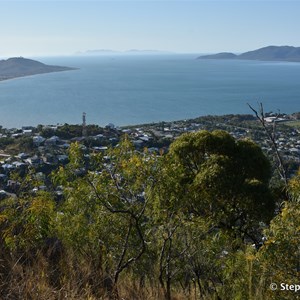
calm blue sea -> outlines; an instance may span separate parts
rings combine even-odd
[[[86,57],[66,57],[36,58],[40,61],[49,64],[76,67],[80,70],[39,75],[0,82],[0,125],[7,127],[19,127],[23,125],[51,124],[64,123],[77,124],[81,123],[82,113],[87,112],[87,123],[124,125],[191,118],[204,115],[251,113],[246,102],[256,106],[258,101],[263,103],[266,111],[278,111],[289,113],[300,111],[300,63],[263,62],[249,61],[209,60],[196,60],[197,55],[141,55],[127,56],[116,55],[112,56]]]

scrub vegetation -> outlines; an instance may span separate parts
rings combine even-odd
[[[43,184],[33,172],[29,172],[23,180],[17,198],[8,198],[0,201],[0,299],[220,299],[297,299],[294,291],[281,290],[281,282],[290,287],[299,283],[299,275],[300,173],[285,182],[281,180],[271,186],[272,166],[260,147],[250,140],[237,140],[225,131],[217,130],[211,132],[203,130],[196,132],[183,134],[171,144],[168,153],[153,154],[147,151],[137,151],[126,137],[115,147],[104,153],[94,153],[87,165],[82,148],[76,143],[71,144],[69,151],[69,163],[52,172],[51,177],[54,192],[58,186],[63,193],[60,198],[52,191],[32,191],[32,187]],[[270,283],[277,284],[278,289],[274,291],[270,288]]]

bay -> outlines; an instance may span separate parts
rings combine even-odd
[[[271,62],[222,60],[196,60],[197,55],[177,55],[112,55],[102,56],[40,57],[35,59],[47,64],[75,67],[79,70],[38,75],[0,82],[0,124],[4,127],[20,127],[24,125],[53,124],[61,123],[78,124],[82,122],[82,113],[86,111],[88,124],[94,124],[105,125],[112,122],[117,126],[192,118],[203,115],[215,115],[252,113],[246,103],[256,106],[258,102],[263,102],[266,111],[278,111],[289,113],[300,111],[300,63]]]

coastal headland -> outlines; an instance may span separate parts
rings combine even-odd
[[[279,61],[296,62],[300,62],[300,47],[286,46],[269,46],[239,54],[236,54],[228,52],[223,52],[215,54],[210,55],[206,55],[198,57],[198,59],[231,59],[248,60],[271,61]]]
[[[76,68],[69,67],[63,66],[57,66],[47,65],[38,61],[21,57],[14,57],[6,60],[0,60],[0,81],[22,77],[34,75],[41,74],[56,72],[76,70]]]

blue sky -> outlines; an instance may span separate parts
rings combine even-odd
[[[272,0],[261,1],[255,0],[250,1],[244,0],[235,1],[225,0],[200,0],[192,1],[154,0],[150,1],[144,0],[130,1],[126,0],[110,1],[99,0],[89,1],[77,0],[57,1],[38,0],[40,1],[14,0],[6,1],[0,0],[0,57],[16,56],[65,55],[93,49],[110,49],[123,51],[130,49],[155,49],[159,50],[189,53],[210,53],[224,51],[241,52],[269,45],[287,45],[300,46],[300,36],[297,31],[300,27],[300,1]]]

